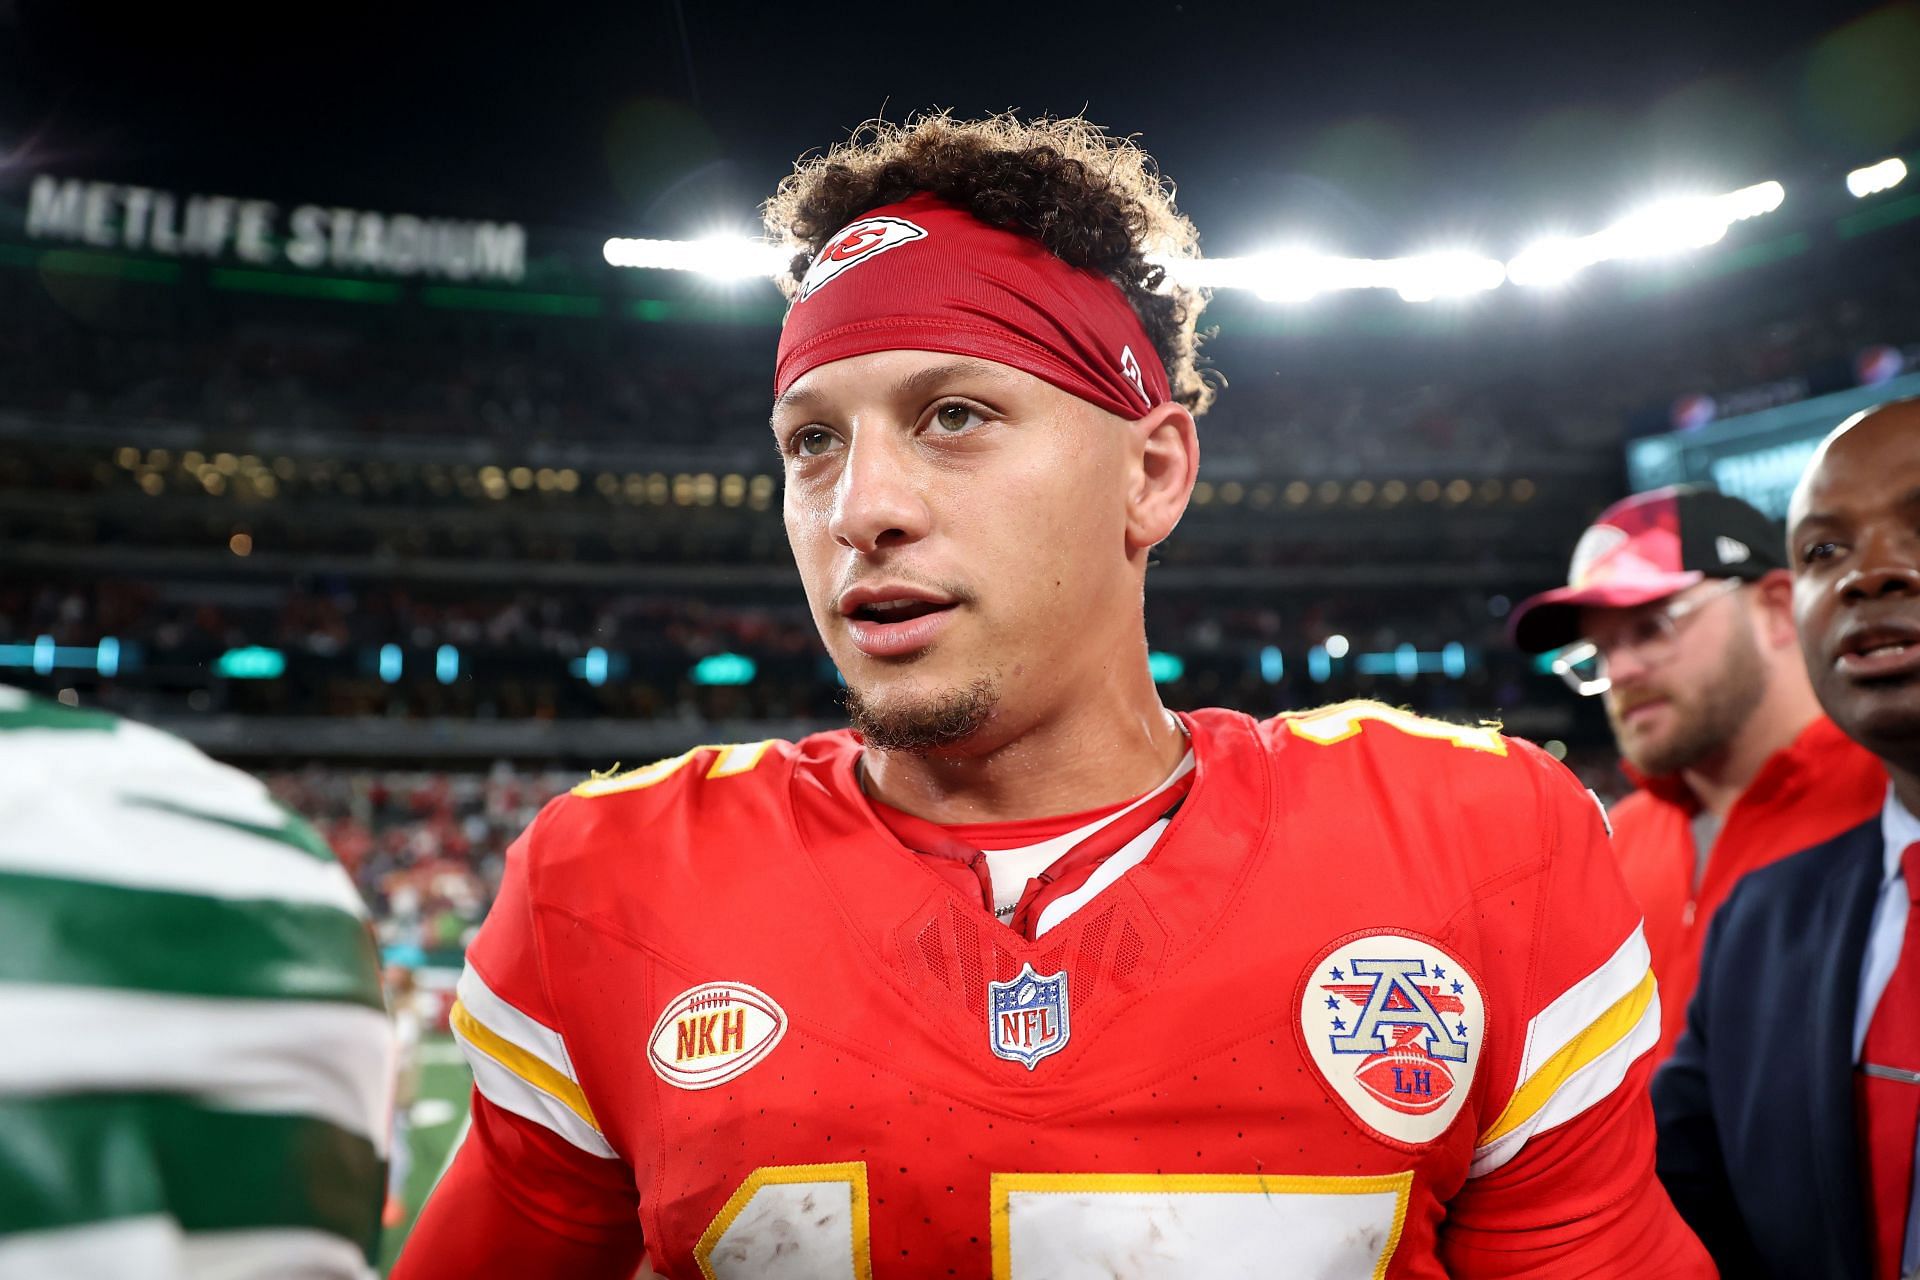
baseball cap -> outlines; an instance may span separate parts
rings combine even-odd
[[[1775,523],[1750,504],[1705,486],[1671,486],[1628,497],[1608,508],[1582,535],[1571,558],[1569,585],[1532,596],[1516,609],[1509,629],[1519,649],[1533,654],[1558,649],[1579,639],[1579,610],[1584,606],[1631,607],[1659,600],[1710,578],[1757,580],[1786,566],[1783,533]]]

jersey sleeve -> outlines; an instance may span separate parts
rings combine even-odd
[[[1451,1202],[1441,1238],[1441,1256],[1452,1276],[1472,1280],[1528,1275],[1580,1276],[1713,1277],[1714,1268],[1654,1177],[1654,1122],[1646,1088],[1660,1025],[1659,1000],[1638,915],[1618,874],[1598,804],[1561,766],[1525,744],[1514,743],[1537,786],[1540,836],[1546,841],[1544,880],[1534,913],[1514,912],[1504,892],[1485,903],[1482,927],[1497,945],[1527,958],[1518,1011],[1524,1023],[1490,1093],[1467,1182]]]
[[[502,1274],[531,1277],[631,1277],[643,1250],[632,1172],[604,1136],[575,1069],[548,987],[532,907],[537,842],[546,813],[510,848],[501,890],[468,954],[449,1020],[475,1078],[471,1130],[412,1233],[396,1277],[418,1280],[492,1273],[510,1258],[519,1260]]]

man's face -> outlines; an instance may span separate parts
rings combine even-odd
[[[991,362],[931,352],[889,350],[825,364],[804,375],[776,403],[771,422],[785,465],[784,521],[816,624],[847,685],[854,724],[876,748],[915,751],[988,743],[976,734],[995,723],[1007,738],[1116,661],[1127,627],[1139,630],[1139,580],[1127,557],[1127,438],[1122,421],[1024,372]]]
[[[1884,758],[1911,762],[1920,752],[1920,408],[1904,405],[1880,410],[1834,439],[1816,460],[1795,497],[1789,513],[1789,549],[1793,565],[1795,618],[1811,682],[1822,707],[1847,734]]]
[[[1729,593],[1722,582],[1708,581],[1662,600],[1633,608],[1583,608],[1582,632],[1606,653],[1611,685],[1603,697],[1620,753],[1637,769],[1649,775],[1667,774],[1695,765],[1722,748],[1745,723],[1765,689],[1767,671],[1743,590]],[[1670,611],[1682,614],[1670,628],[1671,639],[1662,643],[1656,615]]]

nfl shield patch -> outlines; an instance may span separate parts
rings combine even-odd
[[[1031,1072],[1039,1060],[1066,1046],[1070,1032],[1067,972],[1063,970],[1051,976],[1040,976],[1028,962],[1020,975],[1006,982],[989,982],[990,1047],[996,1056],[1023,1063]]]

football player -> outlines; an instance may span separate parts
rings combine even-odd
[[[672,1277],[1304,1277],[1705,1276],[1712,1268],[1654,1180],[1645,1057],[1660,1024],[1647,950],[1593,801],[1560,765],[1525,743],[1360,702],[1259,722],[1229,711],[1169,714],[1149,675],[1141,602],[1150,554],[1181,518],[1197,474],[1196,417],[1212,396],[1194,368],[1198,298],[1162,265],[1196,255],[1194,234],[1143,153],[1081,121],[934,117],[877,128],[799,167],[766,208],[770,232],[795,246],[771,424],[785,467],[784,521],[818,628],[847,685],[853,731],[711,748],[584,784],[546,809],[513,848],[501,894],[469,955],[452,1021],[475,1071],[472,1133],[426,1210],[396,1275],[628,1276],[644,1252]]]
[[[363,1279],[379,1237],[393,1062],[374,943],[358,893],[317,833],[274,801],[261,783],[152,728],[0,687],[0,1154],[0,1280],[97,1277],[131,1280]]]

